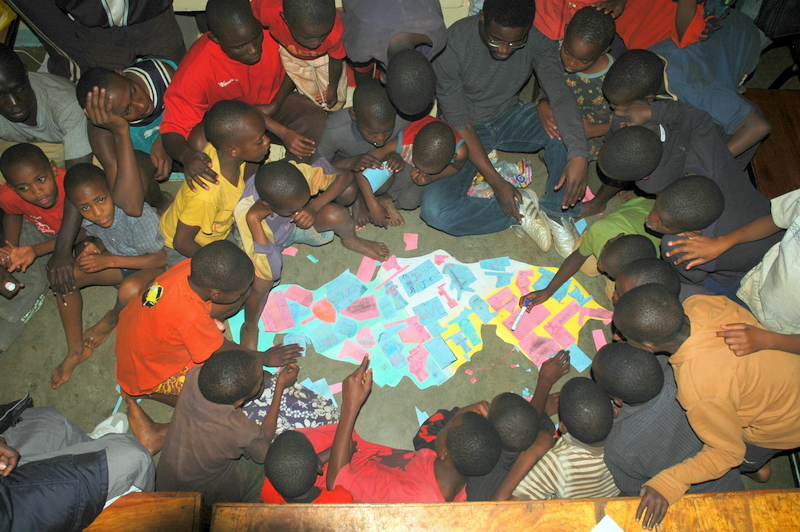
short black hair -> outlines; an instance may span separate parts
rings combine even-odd
[[[656,196],[656,207],[664,222],[669,224],[675,233],[704,230],[718,219],[723,212],[725,203],[721,189],[714,181],[707,177],[698,175],[689,175],[681,178],[669,184]]]
[[[224,30],[224,28],[232,27],[237,28],[247,24],[250,20],[255,18],[249,0],[208,0],[205,11],[208,27],[211,33],[216,35]]]
[[[652,95],[657,95],[663,82],[664,72],[664,63],[659,56],[649,50],[635,49],[626,51],[617,58],[608,70],[602,85],[602,91],[611,102],[618,105],[623,105],[635,100],[642,100]],[[613,95],[613,99],[608,96]]]
[[[264,463],[265,475],[276,491],[287,500],[302,496],[309,491],[316,481],[318,466],[318,458],[312,444],[304,433],[292,430],[279,434],[270,445]]]
[[[677,297],[663,286],[656,284],[647,284],[633,289],[621,296],[616,304],[613,319],[616,326],[625,337],[638,343],[651,342],[655,344],[663,344],[672,340],[679,334],[685,323],[686,317],[682,306]]]
[[[421,165],[428,169],[439,169],[435,173],[439,173],[452,161],[456,148],[455,135],[451,127],[444,122],[437,120],[430,123],[421,128],[414,139],[413,148],[413,159],[416,164]]]
[[[559,418],[565,424],[568,431],[577,440],[586,444],[591,444],[605,440],[610,432],[613,422],[613,408],[610,400],[597,383],[588,378],[582,377],[575,377],[565,383],[560,392],[559,407]]]
[[[489,411],[488,419],[497,431],[501,439],[503,450],[509,452],[520,452],[530,447],[534,442],[538,433],[540,417],[536,410],[530,403],[516,393],[507,392],[498,395],[492,400]]]
[[[395,121],[397,114],[396,110],[388,96],[386,90],[380,82],[376,80],[367,80],[358,84],[354,91],[352,108],[357,118],[371,121],[377,124],[386,124],[390,122]]]
[[[255,187],[260,199],[268,203],[274,208],[281,208],[287,200],[311,195],[308,183],[298,168],[285,159],[266,163],[260,167],[256,174],[255,181]]]
[[[604,49],[610,46],[616,32],[614,19],[611,15],[606,13],[591,6],[587,6],[577,11],[567,26],[565,33],[565,38],[569,35],[573,35],[585,43],[599,45]]]
[[[120,74],[111,69],[100,67],[95,67],[89,69],[81,75],[76,87],[76,94],[78,102],[81,108],[86,108],[87,94],[91,92],[95,86],[101,89],[108,89],[112,81],[118,77],[122,77]]]
[[[680,294],[681,286],[680,276],[672,265],[663,260],[654,258],[637,260],[630,263],[620,269],[617,276],[617,285],[619,288],[619,281],[623,276],[627,279],[636,287],[652,283],[662,285],[677,298]]]
[[[0,171],[7,179],[9,174],[15,166],[21,163],[30,163],[37,162],[49,167],[50,163],[43,151],[38,146],[28,143],[20,143],[8,147],[0,156]]]
[[[224,240],[213,242],[200,248],[191,259],[191,269],[190,278],[194,284],[202,288],[219,290],[223,292],[232,292],[246,288],[247,284],[252,281],[254,274],[254,266],[247,254],[231,242]]]
[[[427,58],[419,52],[413,49],[406,49],[398,52],[389,59],[386,74],[386,91],[393,105],[403,114],[409,116],[419,115],[430,107],[436,92],[436,78],[433,68]]]
[[[495,429],[487,419],[475,412],[468,411],[453,419],[461,418],[461,422],[449,428],[445,444],[447,451],[452,458],[455,468],[459,474],[466,476],[482,476],[488,474],[495,466],[501,453],[502,445],[500,437]]]
[[[71,167],[66,173],[64,179],[64,186],[66,197],[71,199],[72,194],[79,188],[88,184],[95,184],[103,187],[108,188],[108,184],[106,176],[103,170],[93,164],[87,163],[80,163]]]
[[[617,342],[603,346],[597,353],[592,361],[592,372],[596,381],[609,396],[616,397],[628,404],[634,405],[646,402],[657,396],[660,392],[664,383],[664,373],[655,355],[622,342]]]
[[[239,100],[223,100],[214,104],[207,112],[204,119],[204,131],[207,139],[217,150],[221,149],[225,144],[235,146],[239,140],[243,121],[248,115],[253,114],[260,117],[261,115],[257,110],[248,104]]]
[[[505,28],[517,28],[528,27],[532,25],[535,14],[535,3],[530,0],[486,0],[483,5],[482,10],[484,18],[484,23],[487,25],[494,22]]]
[[[230,350],[213,354],[200,368],[198,378],[198,388],[205,399],[213,403],[223,405],[231,405],[241,400],[246,399],[257,383],[254,378],[257,361],[253,355],[243,350]]]
[[[4,72],[7,76],[12,75],[16,75],[27,78],[27,69],[22,61],[12,48],[0,42],[0,71]]]
[[[648,238],[642,235],[635,234],[633,235],[623,235],[614,241],[607,244],[602,250],[600,259],[606,274],[615,279],[622,268],[635,261],[643,259],[653,259],[657,257],[657,253],[653,242]]]
[[[629,126],[620,129],[605,140],[598,154],[597,163],[602,172],[612,179],[620,181],[632,181],[639,180],[650,175],[658,168],[663,152],[663,146],[658,134],[645,126]]]
[[[286,22],[289,26],[299,23],[307,24],[312,26],[333,25],[335,20],[336,9],[334,0],[283,0],[283,11]]]

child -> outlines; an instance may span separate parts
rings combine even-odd
[[[489,474],[500,456],[502,444],[499,435],[486,418],[474,412],[465,412],[454,417],[439,434],[436,440],[436,450],[424,449],[414,452],[393,449],[361,440],[353,432],[356,419],[371,390],[372,372],[367,370],[370,358],[365,358],[360,367],[343,382],[343,401],[340,422],[337,428],[332,448],[327,478],[327,486],[331,491],[337,485],[349,490],[356,502],[378,502],[391,503],[414,502],[460,502],[466,499],[465,487],[468,477]],[[355,436],[358,448],[353,453],[352,442]]]
[[[589,378],[577,377],[565,383],[560,393],[559,406],[559,431],[562,435],[553,448],[538,461],[513,492],[514,498],[539,500],[546,499],[611,497],[617,496],[619,492],[610,473],[603,462],[604,442],[610,432],[613,421],[613,409],[608,397],[596,383]]]
[[[585,134],[588,141],[590,161],[595,160],[604,136],[610,128],[613,114],[603,96],[602,87],[606,74],[613,63],[613,57],[608,54],[615,31],[615,25],[613,17],[593,7],[585,7],[577,11],[567,26],[560,52],[561,62],[564,68],[566,84],[572,89],[582,115]],[[537,107],[542,126],[551,136],[559,136],[558,130],[547,95],[543,93]],[[581,215],[585,217],[593,214],[582,211]]]
[[[0,185],[0,208],[4,213],[2,219],[6,245],[0,249],[0,267],[10,273],[19,270],[15,276],[20,286],[14,288],[0,302],[0,351],[7,350],[22,331],[28,320],[44,301],[44,293],[47,288],[46,261],[36,259],[53,252],[56,241],[55,235],[61,230],[64,207],[64,170],[57,167],[55,161],[49,161],[40,148],[31,144],[24,143],[11,146],[0,155],[0,170],[7,181]]]
[[[403,49],[390,56],[387,71],[381,78],[386,86],[387,93],[393,104],[401,114],[412,119],[428,113],[431,109],[436,90],[436,76],[429,60],[420,50],[412,49]]]
[[[671,250],[669,242],[679,243],[681,238],[692,238],[697,235],[712,237],[726,234],[759,217],[763,213],[762,204],[767,202],[761,195],[762,201],[750,201],[749,194],[739,194],[731,187],[723,190],[709,178],[702,176],[686,176],[670,184],[659,193],[652,211],[647,218],[646,225],[652,230],[662,234],[662,251],[666,253]],[[689,270],[675,265],[681,254],[673,254],[666,259],[674,265],[682,279],[681,300],[695,293],[712,293],[729,296],[736,301],[735,292],[743,275],[758,263],[772,245],[779,241],[781,234],[774,234],[769,237],[751,242],[736,245],[713,261]]]
[[[245,416],[241,409],[242,405],[262,393],[266,373],[257,357],[243,350],[229,350],[216,353],[200,368],[194,368],[186,374],[186,381],[167,431],[157,468],[157,491],[197,491],[202,492],[205,504],[212,505],[217,502],[257,502],[263,478],[256,463],[262,464],[275,432],[283,390],[297,380],[298,366],[288,365],[278,374],[276,394],[266,418],[260,427]]]
[[[642,492],[643,497],[637,515],[644,513],[642,524],[651,527],[660,523],[669,504],[676,502],[691,485],[722,477],[730,468],[741,465],[741,472],[756,472],[781,449],[792,449],[800,445],[800,357],[782,351],[764,350],[753,356],[736,357],[716,333],[724,323],[742,323],[758,327],[758,322],[747,310],[724,297],[694,295],[682,304],[662,286],[646,285],[632,289],[620,298],[615,309],[614,322],[630,345],[653,353],[664,352],[669,354],[677,385],[677,399],[685,410],[693,430],[704,443],[702,450],[695,456],[662,472],[646,483]]]
[[[293,243],[304,243],[317,246],[331,242],[333,233],[339,236],[344,247],[378,260],[387,260],[390,255],[388,248],[382,243],[365,240],[357,236],[354,222],[346,207],[336,203],[353,201],[352,172],[327,173],[315,162],[315,167],[283,160],[265,164],[258,171],[254,179],[249,181],[234,211],[243,245],[256,267],[256,275],[252,291],[245,304],[245,322],[242,327],[241,336],[243,345],[255,349],[258,342],[258,321],[274,282],[280,279],[282,264],[282,249]]]
[[[695,455],[702,449],[703,444],[691,428],[685,412],[676,400],[677,390],[675,379],[668,357],[655,356],[621,341],[603,346],[597,353],[592,363],[592,373],[596,381],[609,396],[618,410],[612,429],[605,443],[604,460],[623,496],[638,496],[643,484],[662,471]],[[738,469],[732,469],[720,479],[693,485],[689,493],[703,493],[736,491],[744,489]]]
[[[372,155],[377,159],[386,161],[386,169],[394,173],[402,170],[406,164],[410,167],[410,179],[419,187],[453,175],[461,169],[469,156],[469,150],[465,141],[450,124],[427,115],[413,122],[381,148],[373,150]],[[392,221],[389,212],[376,198],[387,193],[393,184],[393,176],[375,190],[361,171],[357,176],[360,191],[368,210],[370,222],[380,227],[384,227]],[[394,152],[398,156],[390,156]],[[418,202],[413,208],[419,206]]]
[[[103,343],[115,326],[120,312],[128,302],[138,297],[158,274],[163,273],[167,255],[163,249],[164,237],[158,230],[158,218],[152,210],[144,208],[140,217],[134,218],[115,205],[103,170],[89,164],[74,165],[65,175],[64,185],[67,198],[84,218],[83,227],[94,240],[86,243],[76,259],[74,276],[78,290],[64,296],[63,304],[58,306],[68,345],[68,353],[64,360],[52,373],[51,386],[56,389],[67,382],[76,366],[91,356],[93,349]],[[83,300],[80,289],[89,286],[105,286],[120,285],[116,305],[99,322],[84,333],[82,325]]]
[[[665,260],[655,259],[641,259],[630,263],[619,270],[615,284],[615,288],[612,299],[614,305],[623,294],[638,286],[654,283],[662,285],[676,297],[679,297],[682,284],[679,275],[674,267]]]
[[[263,118],[258,111],[246,103],[235,100],[225,100],[213,104],[204,121],[205,136],[210,141],[203,152],[210,158],[213,171],[222,176],[218,185],[192,191],[187,182],[182,185],[173,203],[162,217],[160,227],[166,238],[165,244],[168,248],[169,266],[194,255],[199,248],[212,242],[228,238],[234,225],[233,211],[245,188],[245,162],[261,163],[269,152],[270,141],[266,134]]]
[[[346,54],[342,41],[343,27],[341,17],[332,0],[258,0],[252,4],[254,14],[264,27],[268,28],[273,39],[279,43],[281,59],[288,75],[300,92],[328,111],[340,110],[345,104],[347,84],[347,76],[343,65]]]
[[[218,241],[201,248],[192,259],[180,263],[157,278],[146,291],[141,302],[131,301],[120,313],[115,350],[117,360],[116,375],[122,390],[132,396],[147,395],[154,399],[174,405],[182,387],[188,370],[203,363],[215,352],[241,348],[224,337],[221,322],[240,310],[250,290],[253,279],[253,265],[248,256],[231,242]],[[294,362],[302,349],[296,344],[274,347],[264,352],[247,351],[259,358],[260,363],[269,366],[282,366]]]

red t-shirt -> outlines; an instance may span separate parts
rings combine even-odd
[[[700,36],[705,28],[705,22],[703,18],[703,4],[697,4],[695,16],[684,34],[683,39],[678,39],[676,24],[677,3],[670,0],[629,0],[622,15],[616,21],[616,31],[628,49],[645,49],[670,37],[680,49],[699,41]]]
[[[338,9],[336,12],[334,25],[332,30],[318,48],[313,50],[299,44],[293,37],[285,20],[280,16],[283,10],[283,0],[253,0],[251,6],[254,14],[264,27],[268,28],[274,40],[283,45],[290,54],[301,59],[315,59],[327,54],[336,59],[345,59],[346,53],[342,40],[343,30],[343,24]]]
[[[354,502],[352,495],[346,490],[340,486],[335,486],[333,490],[322,489],[320,495],[314,500],[309,502],[315,504],[323,504],[350,503]],[[262,503],[284,504],[286,501],[274,488],[268,479],[265,478],[260,495],[260,499]]]
[[[211,316],[212,302],[204,301],[190,286],[188,280],[191,269],[191,259],[187,259],[168,270],[154,281],[163,287],[162,295],[153,306],[144,306],[141,299],[134,299],[120,312],[115,349],[117,380],[124,391],[131,395],[141,395],[150,392],[160,384],[186,367],[202,364],[223,345],[224,337],[216,322]]]
[[[36,225],[37,230],[44,234],[56,235],[60,229],[63,217],[65,196],[64,183],[65,170],[59,167],[55,177],[58,197],[54,205],[47,209],[27,202],[5,183],[0,186],[0,208],[8,214],[21,215]]]
[[[433,122],[442,122],[449,126],[455,135],[456,151],[461,142],[462,138],[453,126],[446,122],[429,115],[427,115],[422,118],[411,123],[398,134],[398,144],[407,145],[412,145],[416,136],[423,127]]]
[[[285,71],[279,56],[279,46],[264,29],[264,36],[261,59],[256,65],[246,65],[230,58],[224,53],[219,45],[212,42],[205,33],[193,44],[181,62],[165,94],[165,113],[160,129],[161,134],[175,132],[187,137],[194,126],[201,122],[207,110],[218,101],[231,99],[240,100],[252,105],[259,104],[269,104],[275,97],[286,75]]]

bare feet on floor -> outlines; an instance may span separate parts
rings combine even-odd
[[[401,214],[394,204],[394,202],[388,194],[383,195],[378,197],[377,200],[386,210],[389,217],[389,226],[397,226],[404,225],[405,221]]]
[[[118,321],[118,316],[110,316],[108,312],[100,321],[85,331],[83,335],[83,342],[86,347],[96,348],[104,343],[116,326]]]
[[[359,195],[351,207],[351,214],[357,230],[362,228],[369,224],[369,211],[363,198]]]
[[[51,373],[51,388],[57,389],[69,380],[73,371],[77,365],[89,358],[93,352],[92,347],[82,346],[81,352],[70,352],[61,363]]]
[[[362,254],[376,260],[385,261],[392,255],[385,244],[378,242],[366,240],[359,237],[354,238],[349,240],[342,240],[342,245],[348,249]]]
[[[129,423],[132,432],[140,442],[148,451],[153,456],[159,452],[163,446],[169,424],[155,423],[136,401],[133,397],[122,391],[121,394],[127,406]]]

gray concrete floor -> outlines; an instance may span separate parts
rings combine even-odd
[[[54,298],[49,296],[43,307],[33,318],[20,338],[0,358],[0,404],[19,398],[30,390],[38,406],[55,406],[88,431],[111,413],[117,400],[114,373],[114,336],[96,350],[91,358],[76,369],[70,381],[57,391],[49,387],[50,372],[66,355],[66,346]],[[395,388],[375,388],[359,418],[357,429],[366,439],[401,448],[411,448],[411,440],[418,427],[414,407],[432,413],[437,409],[463,405],[486,399],[505,391],[521,393],[523,388],[535,389],[537,370],[524,355],[514,353],[490,370],[479,370],[503,359],[509,352],[510,346],[496,337],[492,326],[483,326],[484,349],[442,386],[420,390],[406,378]],[[418,211],[404,212],[406,226],[384,230],[371,226],[359,232],[362,237],[385,242],[398,257],[418,256],[443,248],[461,262],[474,262],[486,258],[506,256],[532,265],[558,267],[563,259],[553,250],[545,254],[529,239],[520,239],[510,230],[491,235],[456,238],[427,227],[420,219]],[[337,241],[312,251],[320,262],[314,265],[305,258],[312,248],[300,245],[297,257],[285,257],[284,282],[315,289],[336,277],[346,269],[357,270],[362,257],[344,249]],[[330,360],[310,350],[300,362],[300,379],[325,377],[331,383],[340,382],[356,366]],[[84,290],[84,326],[91,326],[114,304],[115,290],[109,287],[92,287]],[[762,63],[748,86],[765,88],[790,60],[786,49],[771,51],[762,58]],[[773,460],[774,474],[769,483],[760,485],[744,479],[748,489],[793,487],[786,457]],[[604,277],[589,278],[580,273],[575,277],[600,304],[610,308],[610,303],[603,293]],[[146,400],[141,405],[156,421],[165,422],[170,419],[172,408]],[[580,333],[579,346],[591,357],[595,352],[590,329],[606,326],[591,320]],[[527,155],[536,168],[534,187],[541,195],[544,186],[545,170],[537,155]],[[404,232],[419,233],[419,249],[404,252]],[[478,380],[474,385],[462,369],[473,369]],[[579,374],[573,370],[554,387],[556,392],[564,381]],[[504,159],[516,161],[521,155],[501,154]],[[785,88],[800,88],[795,77]],[[169,183],[165,188],[174,192],[179,184]],[[617,205],[614,199],[606,212],[613,212]],[[520,363],[520,369],[510,369],[512,363]]]

